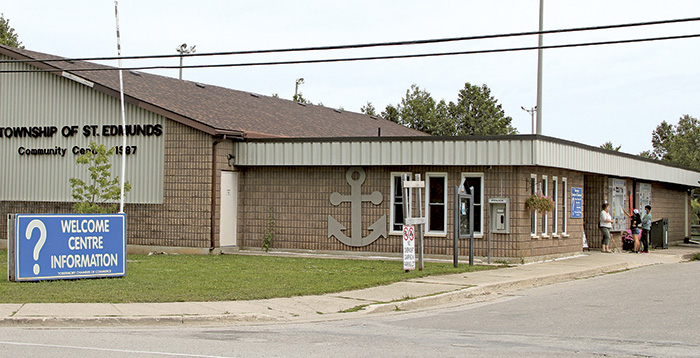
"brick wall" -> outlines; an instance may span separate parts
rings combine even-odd
[[[210,247],[211,180],[212,140],[210,136],[199,131],[172,121],[165,121],[164,127],[165,143],[164,204],[129,204],[124,208],[127,215],[127,244],[184,247]],[[10,213],[72,213],[72,203],[32,202],[1,202],[0,213],[3,217]],[[6,220],[0,220],[0,229],[4,239],[7,231]]]
[[[474,241],[475,256],[484,256],[488,255],[488,236],[491,235],[491,257],[511,258],[556,255],[581,251],[582,220],[569,218],[567,235],[530,237],[530,213],[524,208],[524,201],[529,195],[529,173],[535,173],[558,177],[560,182],[559,196],[562,192],[561,179],[567,177],[567,202],[570,202],[570,188],[574,186],[583,187],[583,174],[567,171],[509,167],[364,167],[367,178],[361,189],[364,195],[378,190],[383,196],[382,204],[376,206],[367,202],[362,204],[362,218],[363,238],[370,233],[367,228],[384,214],[390,220],[391,188],[391,172],[405,172],[420,173],[424,180],[427,173],[447,173],[447,235],[429,235],[425,237],[424,254],[451,255],[453,248],[453,190],[461,181],[461,172],[484,173],[484,188],[483,217],[484,235]],[[381,238],[369,246],[355,248],[343,244],[334,237],[328,238],[328,215],[333,217],[350,230],[350,203],[331,206],[330,197],[334,191],[347,196],[351,191],[346,179],[347,167],[249,167],[240,169],[239,204],[239,235],[238,242],[241,247],[260,248],[271,217],[274,222],[275,237],[273,247],[279,249],[293,249],[327,251],[331,250],[399,253],[402,247],[401,237],[397,235]],[[488,234],[490,219],[488,199],[494,197],[510,197],[511,234]],[[460,240],[460,255],[469,255],[468,240]],[[560,226],[565,214],[560,208],[558,215]]]

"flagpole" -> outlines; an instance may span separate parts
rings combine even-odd
[[[126,133],[125,110],[124,99],[123,78],[120,37],[118,6],[118,0],[115,0],[115,12],[116,24],[117,42],[119,74],[120,94],[121,119],[122,123],[122,159],[121,164],[120,187],[120,206],[119,213],[124,213],[125,183],[125,179],[126,147]]]

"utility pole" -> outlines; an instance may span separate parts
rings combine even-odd
[[[542,78],[543,56],[543,33],[542,35],[543,27],[543,18],[544,0],[540,0],[539,19],[539,24],[538,45],[538,59],[537,82],[537,101],[536,105],[537,111],[537,117],[536,134],[541,135],[542,133]]]
[[[187,54],[195,53],[196,51],[196,45],[194,45],[188,48],[186,43],[183,43],[183,44],[176,48],[176,51],[181,54],[180,55],[179,79],[182,80],[183,62],[184,55]]]

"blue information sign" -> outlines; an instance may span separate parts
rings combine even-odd
[[[47,215],[17,214],[15,218],[15,281],[26,281],[67,279],[124,276],[126,272],[126,223],[125,214],[86,215],[78,214],[55,214]]]
[[[583,189],[581,188],[571,187],[571,218],[583,218]]]

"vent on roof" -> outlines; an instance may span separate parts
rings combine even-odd
[[[307,105],[305,103],[297,102],[297,104],[305,107]]]
[[[337,109],[333,109],[333,111],[335,111],[337,113],[343,113],[341,111]]]
[[[205,88],[205,85],[201,83],[197,83],[196,81],[195,85],[200,88]]]
[[[259,98],[261,96],[259,95],[254,93],[250,93],[251,96],[255,98]]]
[[[140,78],[141,74],[135,71],[131,70],[128,72],[131,73],[132,75],[139,76]]]
[[[370,114],[370,118],[377,120],[379,118],[377,116],[371,115]]]

